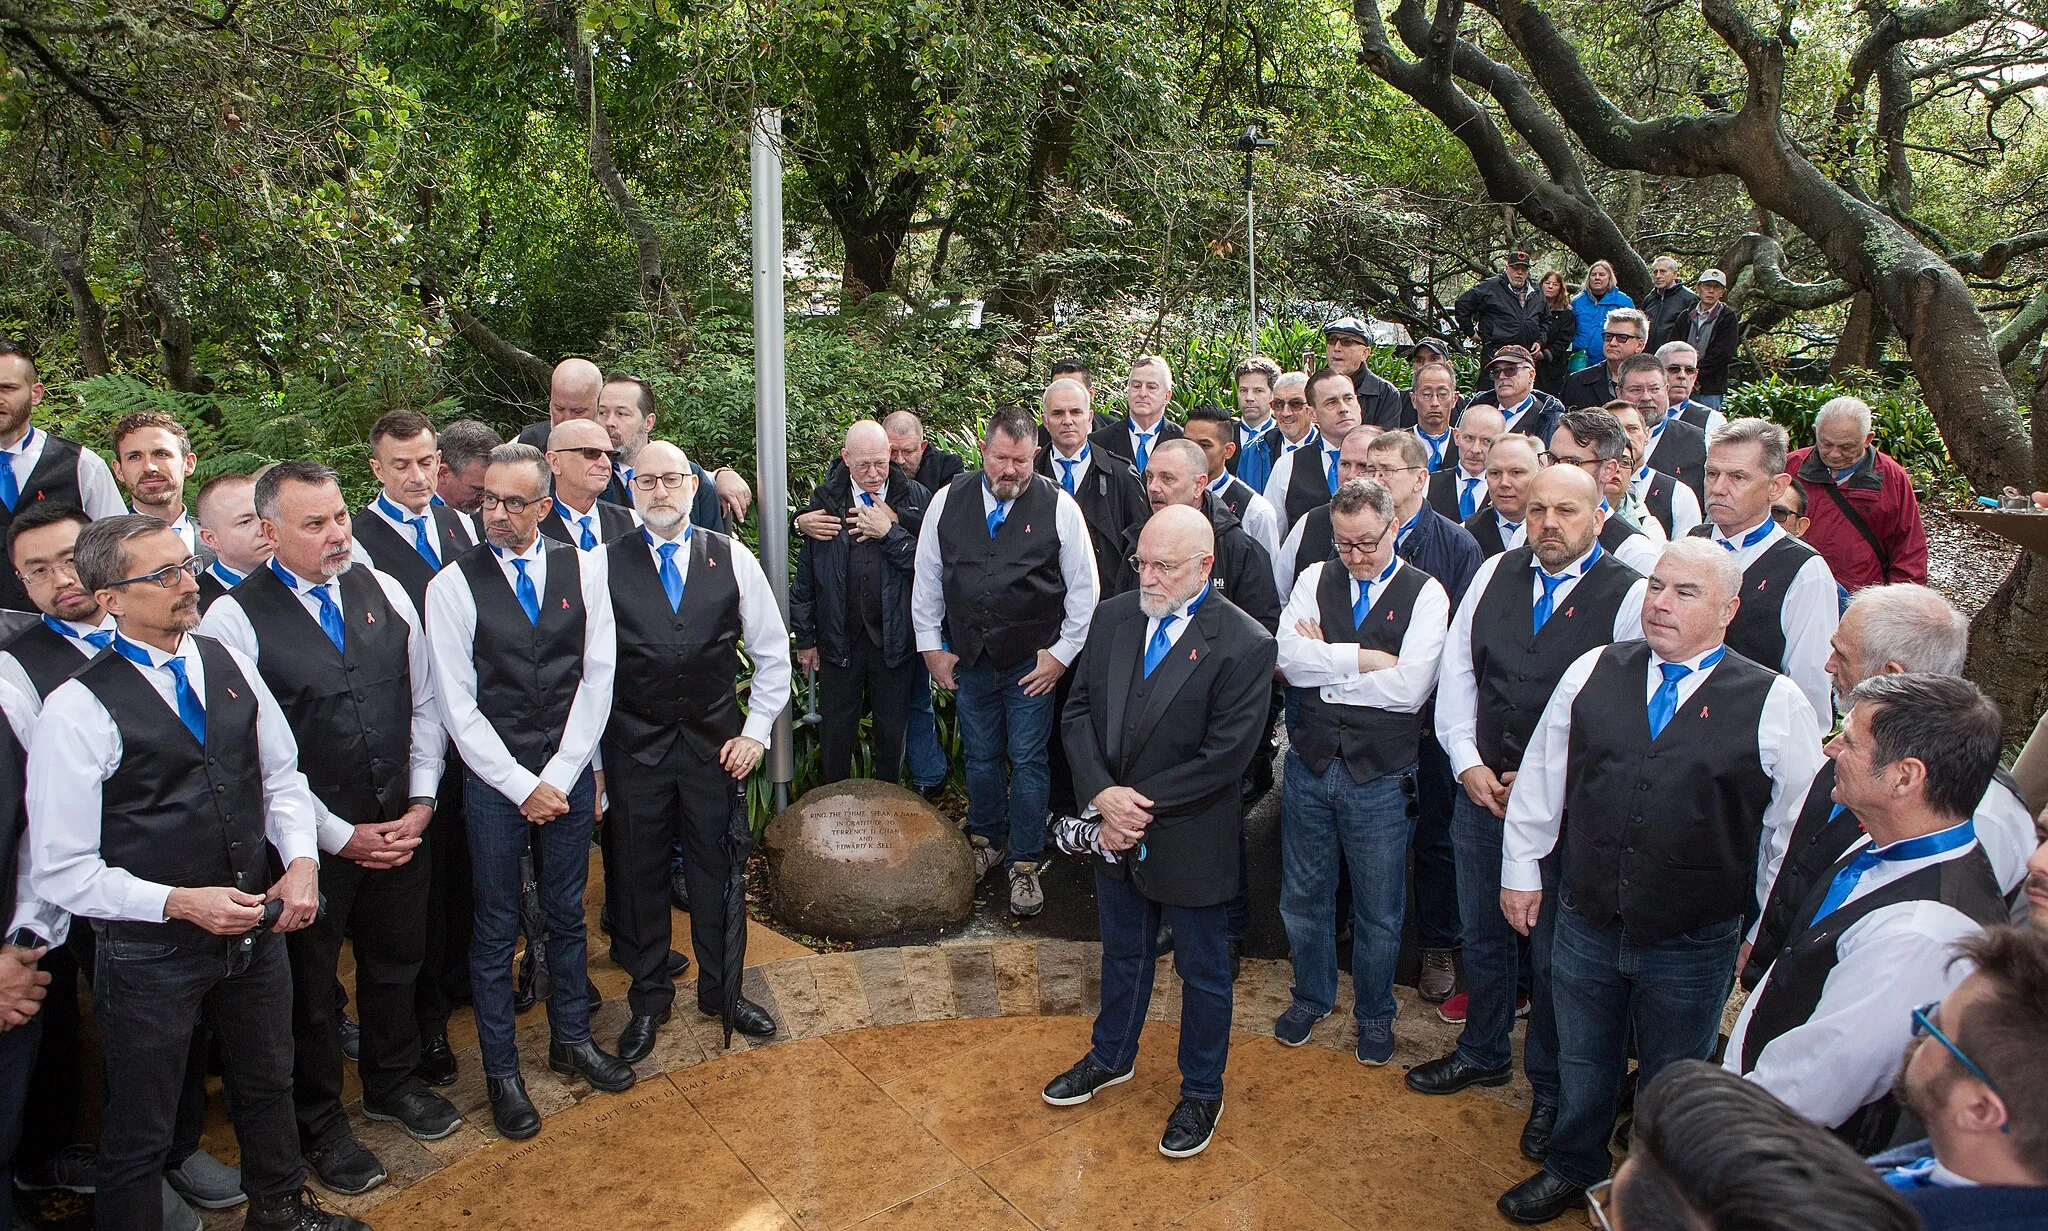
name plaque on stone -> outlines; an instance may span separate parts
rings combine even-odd
[[[972,906],[972,855],[964,833],[917,794],[874,780],[854,779],[811,790],[772,820],[762,836],[775,881],[773,910],[779,920],[806,931],[845,939],[869,939],[900,932],[931,929],[964,920]]]

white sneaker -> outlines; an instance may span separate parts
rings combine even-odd
[[[977,883],[991,870],[1002,863],[1004,853],[1002,849],[993,847],[985,837],[973,836],[971,841],[974,864],[974,878]]]
[[[1042,910],[1044,903],[1044,894],[1040,883],[1038,863],[1020,860],[1011,866],[1009,874],[1010,892],[1010,907],[1012,914],[1021,917],[1035,916]]]

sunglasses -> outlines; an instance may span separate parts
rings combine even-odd
[[[1603,340],[1609,342],[1639,340],[1638,336],[1631,332],[1619,333],[1608,331],[1603,333]]]
[[[1772,520],[1781,525],[1786,525],[1795,517],[1799,516],[1798,510],[1786,507],[1774,506],[1771,511]]]

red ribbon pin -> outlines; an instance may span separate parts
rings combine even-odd
[[[1700,713],[1700,718],[1705,719],[1709,718],[1709,708],[1704,705]]]
[[[374,624],[374,614],[366,611],[365,613],[365,620],[366,624]]]

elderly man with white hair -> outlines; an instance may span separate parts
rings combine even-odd
[[[1585,652],[1561,677],[1529,742],[1504,815],[1501,907],[1512,927],[1533,930],[1545,895],[1538,861],[1555,859],[1558,873],[1551,965],[1561,1104],[1540,1171],[1501,1197],[1499,1209],[1515,1222],[1545,1222],[1577,1204],[1612,1168],[1608,1145],[1632,1042],[1643,1082],[1678,1060],[1707,1058],[1713,1050],[1747,924],[1767,899],[1794,817],[1823,756],[1812,708],[1791,680],[1731,649],[1724,640],[1744,594],[1743,570],[1734,557],[1708,541],[1685,539],[1666,547],[1649,579],[1642,605],[1643,638]]]
[[[1804,539],[1824,557],[1837,580],[1851,595],[1868,585],[1904,582],[1923,584],[1927,581],[1927,547],[1924,527],[1910,475],[1901,465],[1876,447],[1870,406],[1860,399],[1846,395],[1826,402],[1815,415],[1815,444],[1789,454],[1785,468],[1804,489],[1810,525]]]
[[[1699,428],[1709,433],[1726,421],[1725,414],[1714,405],[1694,399],[1692,395],[1698,386],[1700,357],[1696,348],[1682,340],[1666,342],[1656,348],[1655,356],[1664,367],[1670,416]]]

